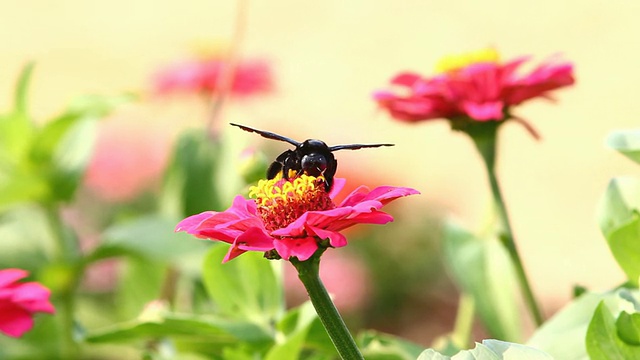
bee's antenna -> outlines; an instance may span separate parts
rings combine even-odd
[[[281,141],[289,143],[297,147],[301,144],[294,140],[284,136],[270,132],[256,129],[246,126],[234,123],[230,123],[230,125],[238,127],[245,131],[249,132],[253,132],[258,134],[264,137],[269,139]]]
[[[365,148],[373,148],[387,146],[395,146],[395,144],[350,144],[348,145],[341,145],[331,146],[329,149],[330,151],[345,150],[345,149],[354,150]]]

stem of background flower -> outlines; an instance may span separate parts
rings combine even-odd
[[[364,359],[354,340],[330,297],[319,276],[319,267],[321,255],[325,249],[319,249],[311,258],[305,261],[299,261],[292,258],[291,262],[298,272],[298,276],[307,290],[310,299],[323,325],[335,347],[342,359]]]
[[[239,57],[240,47],[244,37],[248,14],[248,0],[238,0],[234,28],[234,32],[230,43],[229,50],[224,63],[220,76],[216,83],[216,88],[212,95],[211,109],[209,115],[209,119],[207,123],[206,133],[214,140],[216,137],[215,125],[222,116],[222,112],[227,99],[232,90],[234,77],[236,70]]]
[[[464,349],[468,348],[471,336],[471,332],[475,315],[475,302],[473,296],[464,292],[461,293],[456,316],[454,328],[452,335],[452,340],[456,347],[460,349]]]
[[[544,321],[539,306],[525,272],[524,267],[516,246],[506,207],[499,184],[495,170],[495,165],[497,142],[497,131],[501,122],[495,122],[495,124],[489,123],[483,127],[483,131],[469,133],[473,140],[484,161],[487,171],[493,198],[503,229],[500,240],[505,247],[514,265],[516,271],[516,275],[520,284],[526,304],[537,326],[540,326]]]
[[[58,275],[55,295],[59,300],[56,305],[56,316],[59,320],[60,328],[59,335],[61,339],[60,357],[64,359],[74,359],[79,358],[79,348],[77,343],[74,339],[75,325],[74,314],[76,289],[83,272],[83,265],[79,265],[79,248],[77,242],[72,241],[71,237],[67,232],[60,216],[59,208],[53,205],[46,207],[46,214],[56,246],[54,261],[58,267],[53,270],[62,269],[54,275]]]

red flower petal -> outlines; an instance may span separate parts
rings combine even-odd
[[[278,253],[283,259],[287,260],[291,257],[295,256],[299,261],[304,261],[310,258],[318,248],[315,238],[309,237],[305,238],[284,238],[274,242],[275,248]]]

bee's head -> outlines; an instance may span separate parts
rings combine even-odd
[[[302,155],[301,162],[301,168],[305,174],[316,177],[322,175],[327,168],[328,158],[331,154],[329,147],[322,141],[314,139],[310,139],[303,142],[298,149]]]

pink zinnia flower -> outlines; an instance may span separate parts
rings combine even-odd
[[[170,150],[170,133],[163,128],[149,124],[139,123],[134,125],[116,119],[112,121],[106,121],[99,124],[99,133],[93,154],[85,172],[84,184],[102,199],[115,202],[123,202],[132,200],[146,191],[153,191],[160,184],[159,179],[168,161]]]
[[[5,269],[0,271],[0,332],[12,337],[20,337],[34,326],[33,315],[37,312],[54,313],[55,309],[49,301],[50,291],[39,283],[31,282],[20,283],[17,281],[28,276],[28,272],[20,269]]]
[[[397,198],[419,193],[415,190],[410,188],[383,186],[371,190],[363,186],[356,189],[337,206],[332,200],[344,185],[345,180],[336,177],[330,193],[325,192],[322,178],[303,175],[294,179],[285,180],[279,177],[271,180],[261,180],[250,192],[256,199],[246,199],[241,196],[235,198],[231,207],[223,212],[208,211],[186,218],[177,225],[176,231],[184,231],[199,238],[214,239],[226,242],[232,245],[223,262],[228,261],[247,251],[256,251],[267,252],[275,250],[280,257],[288,261],[291,256],[301,261],[309,259],[319,247],[318,241],[329,241],[322,246],[341,247],[347,245],[347,239],[340,231],[357,224],[384,224],[393,220],[392,216],[380,210],[383,206]]]
[[[217,93],[221,76],[226,69],[227,65],[225,60],[219,57],[211,57],[213,58],[189,60],[175,64],[162,70],[155,76],[153,86],[155,92],[162,95],[181,92],[210,94]],[[261,59],[252,59],[237,62],[230,89],[231,96],[246,97],[270,92],[273,88],[272,72],[268,62]]]
[[[442,73],[431,77],[424,77],[415,73],[407,72],[396,75],[391,81],[398,91],[379,91],[373,94],[374,99],[396,119],[410,122],[440,118],[455,119],[464,118],[477,121],[505,120],[511,117],[510,107],[536,97],[551,98],[549,91],[574,84],[572,63],[550,61],[543,63],[527,73],[517,71],[530,57],[522,57],[503,63],[498,62],[498,55],[495,50],[489,49],[468,55],[464,58],[454,57],[445,59],[439,67]]]

